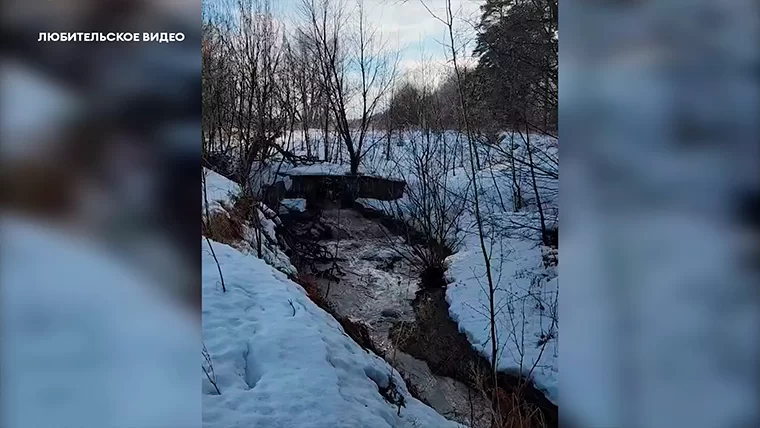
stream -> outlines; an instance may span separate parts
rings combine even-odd
[[[365,325],[374,348],[401,373],[412,393],[447,418],[469,426],[486,427],[490,425],[491,403],[484,391],[477,391],[467,384],[479,368],[482,373],[484,359],[475,352],[453,322],[449,318],[444,289],[421,289],[419,273],[400,254],[407,244],[379,221],[352,209],[341,209],[336,206],[327,206],[317,212],[302,213],[291,218],[287,215],[282,218],[297,228],[310,228],[319,227],[319,243],[335,258],[297,266],[300,272],[330,272],[331,274],[314,276],[319,292],[338,314]],[[556,417],[556,407],[549,409],[548,421]],[[534,397],[540,402],[542,397]]]

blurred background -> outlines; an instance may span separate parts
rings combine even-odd
[[[200,256],[199,247],[200,209],[200,2],[107,0],[103,1],[24,1],[3,2],[0,29],[4,43],[0,64],[0,333],[0,378],[2,383],[0,425],[5,428],[79,427],[191,427],[200,425],[200,387],[197,364],[200,345]],[[173,43],[139,42],[107,43],[79,42],[38,42],[40,32],[183,32],[185,40]]]
[[[561,416],[566,427],[680,427],[703,428],[760,426],[758,414],[760,378],[760,305],[758,233],[760,191],[758,121],[758,2],[743,0],[712,1],[684,0],[599,2],[564,0],[560,5],[560,130],[562,145],[561,207],[565,226],[560,237],[561,275],[566,282],[559,300],[564,321],[560,373]]]

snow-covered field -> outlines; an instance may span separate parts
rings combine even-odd
[[[221,266],[227,291],[223,293],[217,267],[208,249],[203,251],[203,338],[212,360],[214,375],[220,395],[203,372],[203,424],[205,428],[260,427],[338,428],[425,427],[455,427],[459,425],[445,419],[433,410],[410,396],[400,375],[382,359],[362,349],[345,334],[337,321],[311,301],[300,286],[287,279],[285,275],[253,256],[244,254],[226,245],[213,243],[213,248]],[[379,391],[387,387],[391,378],[405,399],[405,406],[400,409],[385,400]]]

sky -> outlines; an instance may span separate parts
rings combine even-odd
[[[400,51],[400,68],[403,74],[412,80],[422,79],[435,81],[451,57],[446,27],[426,10],[425,5],[434,13],[441,17],[445,17],[445,0],[437,0],[420,0],[364,0],[364,5],[368,20],[371,25],[378,27],[391,47]],[[473,26],[478,20],[480,6],[485,0],[452,0],[452,6],[456,17],[455,24],[456,36],[461,55],[465,54],[469,58],[462,57],[462,63],[472,63],[471,54],[476,33]],[[286,22],[292,18],[301,0],[280,0],[275,2],[275,14],[281,16]],[[345,0],[348,7],[354,7],[357,0]]]

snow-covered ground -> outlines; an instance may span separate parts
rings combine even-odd
[[[235,244],[238,249],[247,253],[258,253],[260,246],[263,259],[276,268],[292,276],[298,274],[296,269],[278,245],[275,229],[279,221],[276,214],[261,203],[255,207],[255,212],[258,217],[257,221],[263,233],[259,235],[254,228],[249,225],[243,225],[243,240]],[[233,197],[240,193],[240,186],[223,176],[206,168],[203,168],[204,180],[202,184],[201,192],[204,192],[203,184],[205,183],[205,191],[208,204],[209,216],[217,213],[229,216],[227,208],[233,205]],[[295,202],[296,208],[305,207],[305,203]],[[262,245],[257,245],[260,238]],[[205,214],[205,207],[201,211]]]
[[[524,213],[501,213],[489,220],[501,226],[487,228],[485,239],[494,282],[497,329],[498,367],[505,371],[517,371],[532,377],[538,388],[544,391],[549,399],[556,404],[558,396],[558,342],[559,332],[557,306],[559,280],[556,269],[544,269],[539,237],[525,231],[518,234],[504,233],[510,224],[535,224],[535,217]],[[462,219],[464,237],[458,251],[447,259],[447,278],[450,283],[447,289],[447,300],[450,306],[450,315],[477,350],[490,359],[491,354],[488,286],[484,259],[474,222],[470,215]],[[392,202],[365,199],[358,201],[366,207],[392,214],[398,213],[398,205]]]
[[[557,402],[558,348],[558,319],[557,308],[558,280],[556,268],[548,269],[543,268],[540,239],[532,228],[538,227],[532,178],[528,172],[525,139],[518,133],[503,133],[500,149],[478,146],[481,168],[476,173],[482,214],[488,224],[485,239],[491,262],[496,290],[498,365],[504,371],[520,371],[531,376],[552,402]],[[431,212],[433,216],[446,215],[446,221],[458,221],[451,229],[459,244],[456,253],[447,260],[450,284],[447,293],[451,316],[470,340],[474,347],[489,358],[491,353],[489,325],[487,284],[482,253],[474,222],[472,188],[464,138],[452,131],[432,137],[412,131],[396,136],[389,147],[382,142],[368,152],[359,171],[371,174],[404,179],[408,185],[404,195],[399,201],[357,200],[359,204],[408,221],[416,216],[408,212],[421,207],[414,199],[425,192],[440,191],[439,200],[445,201],[447,210]],[[536,181],[549,226],[554,226],[558,219],[558,179],[551,174],[558,174],[558,142],[551,138],[532,135],[530,139],[537,171]],[[346,165],[336,166],[337,159],[331,159],[332,163],[278,169],[298,173],[345,173]],[[513,213],[512,181],[517,181],[522,190],[523,206],[521,211]],[[507,157],[512,152],[517,161],[514,176]],[[333,145],[333,153],[339,148]]]
[[[491,270],[494,283],[497,332],[497,365],[503,371],[519,371],[526,375],[531,375],[537,387],[545,392],[547,397],[557,405],[558,395],[558,341],[557,308],[558,278],[555,270],[543,269],[541,250],[536,241],[521,238],[493,237],[486,240],[487,251],[490,251]],[[473,346],[490,359],[492,352],[490,339],[489,290],[484,260],[478,237],[472,234],[465,239],[461,250],[447,259],[448,269],[447,274],[451,282],[447,289],[447,300],[451,317],[467,335]]]
[[[344,428],[419,427],[455,427],[459,425],[445,419],[432,409],[410,396],[400,375],[382,359],[364,350],[347,336],[334,318],[315,305],[305,294],[304,290],[281,273],[257,258],[222,244],[211,243],[221,266],[227,291],[223,293],[217,268],[209,249],[203,250],[203,339],[211,358],[219,394],[203,372],[203,424],[206,428],[255,427]],[[405,399],[405,407],[399,409],[384,399],[379,390],[388,386],[391,378]]]
[[[202,239],[203,277],[203,339],[211,360],[211,366],[203,359],[204,369],[212,375],[220,394],[203,372],[203,424],[205,428],[254,427],[368,427],[459,427],[410,395],[400,375],[382,359],[364,350],[345,334],[337,321],[313,303],[306,295],[302,287],[289,280],[284,272],[294,274],[276,258],[266,257],[261,261],[244,244],[238,249],[219,243],[210,242],[222,271],[226,292],[222,292],[221,279],[208,242]],[[231,202],[231,197],[239,191],[239,186],[218,174],[204,169],[209,202],[215,210]],[[399,409],[380,394],[380,388],[387,388],[391,378],[404,397],[405,407]],[[274,220],[262,219],[265,233],[274,239]],[[293,200],[293,209],[302,209],[303,201]],[[279,258],[286,256],[278,251]]]
[[[210,205],[211,205],[219,201],[229,201],[232,196],[240,193],[240,186],[236,183],[217,173],[206,168],[203,168],[204,177],[206,189],[206,196]]]

